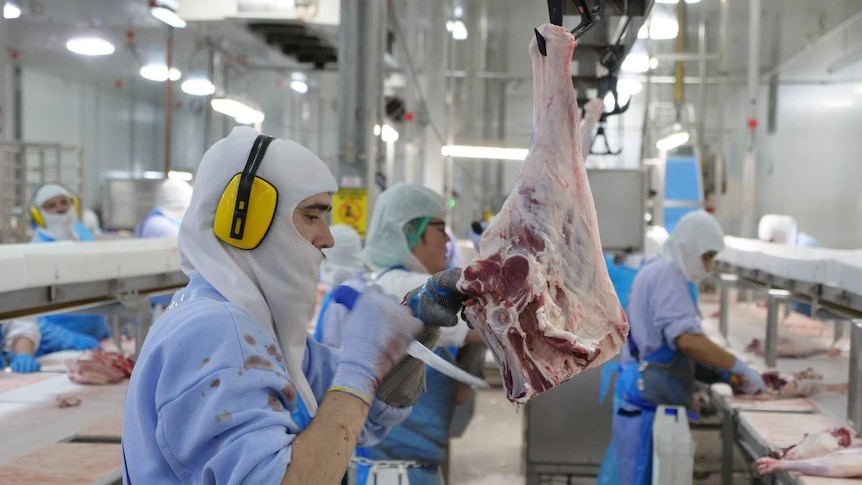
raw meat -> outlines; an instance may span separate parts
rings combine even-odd
[[[847,384],[830,384],[822,382],[822,375],[818,373],[809,367],[805,370],[791,375],[781,373],[776,370],[767,371],[762,374],[763,379],[769,391],[782,397],[805,397],[822,393],[847,393]]]
[[[782,460],[766,457],[756,460],[756,467],[759,474],[764,475],[784,471],[796,472],[806,475],[840,478],[862,477],[862,448],[846,448],[829,454],[813,458],[798,460]]]
[[[843,448],[847,448],[851,444],[853,432],[847,428],[843,427],[835,427],[816,433],[806,435],[800,442],[785,449],[780,457],[784,459],[793,460],[807,459],[825,455]]]
[[[58,407],[61,408],[74,407],[80,405],[81,399],[77,396],[71,393],[64,393],[56,396],[56,402]]]
[[[69,372],[69,379],[73,382],[80,384],[109,384],[119,382],[125,378],[130,377],[134,363],[122,353],[114,352],[107,352],[100,350],[87,350],[77,360],[65,362]]]
[[[841,350],[836,348],[830,348],[817,342],[813,342],[807,339],[803,341],[799,341],[786,337],[780,337],[777,349],[777,357],[786,358],[803,358],[823,354],[832,357],[841,355]],[[765,353],[765,343],[760,339],[755,338],[745,349],[762,357]]]
[[[628,333],[627,321],[610,281],[602,252],[595,209],[581,153],[578,109],[571,81],[570,66],[575,40],[566,29],[546,23],[537,29],[547,41],[547,58],[539,54],[535,38],[530,45],[534,78],[534,130],[529,152],[513,188],[500,211],[482,235],[479,254],[463,271],[458,288],[471,297],[465,304],[465,314],[490,347],[501,372],[510,402],[521,404],[538,394],[554,387],[586,369],[600,365],[618,353]]]

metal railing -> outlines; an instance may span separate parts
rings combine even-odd
[[[4,142],[0,144],[0,243],[26,242],[29,238],[29,206],[33,191],[42,184],[52,182],[60,183],[80,197],[84,189],[84,152],[82,147],[53,143]]]

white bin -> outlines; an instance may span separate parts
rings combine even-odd
[[[681,406],[662,406],[657,408],[653,429],[653,478],[652,483],[658,485],[691,485],[693,478],[693,463],[695,447],[689,428],[686,409]]]

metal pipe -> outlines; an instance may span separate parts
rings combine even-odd
[[[697,151],[696,155],[699,160],[703,158],[703,152],[706,112],[706,85],[705,81],[706,75],[707,27],[705,21],[701,20],[698,27],[698,51],[701,59],[698,62],[698,76],[702,81],[699,86],[698,99],[697,135],[696,142]]]
[[[674,102],[677,108],[677,117],[676,121],[679,122],[680,113],[679,111],[684,100],[684,85],[683,81],[685,70],[684,64],[681,60],[674,63],[674,77],[676,81],[674,85]],[[675,53],[680,54],[685,53],[685,6],[685,2],[677,2],[677,21],[680,28],[679,32],[675,40]]]
[[[848,394],[848,420],[852,422],[857,433],[862,433],[862,318],[851,321],[850,369],[848,377],[849,381]]]
[[[862,46],[858,46],[858,47],[844,54],[827,66],[827,73],[834,74],[855,63],[862,55]]]
[[[725,119],[728,74],[727,59],[729,32],[728,20],[729,16],[729,5],[728,0],[720,0],[719,31],[720,38],[719,55],[719,80],[717,122],[719,128],[716,142],[717,148],[716,152],[714,181],[715,179],[714,208],[716,212],[720,211],[724,181],[725,151],[724,141]]]
[[[358,126],[357,112],[358,104],[356,85],[359,74],[359,19],[361,11],[360,5],[362,2],[355,0],[342,0],[340,8],[341,24],[338,30],[338,48],[337,52],[338,75],[337,82],[338,138],[339,142],[336,172],[337,177],[342,176],[341,171],[343,164],[356,164],[358,160],[357,134]],[[341,183],[340,177],[337,181]]]
[[[780,304],[788,300],[791,294],[789,291],[780,289],[769,289],[767,299],[767,323],[765,341],[765,361],[768,368],[775,368],[777,359],[778,333],[778,320],[780,308]]]
[[[719,276],[720,307],[719,310],[719,328],[721,334],[727,343],[728,331],[729,295],[728,295],[730,287],[735,285],[738,280],[738,276],[734,274],[722,273]]]
[[[172,132],[173,96],[173,82],[170,77],[170,73],[173,63],[173,51],[174,27],[168,26],[168,32],[166,50],[166,63],[168,75],[165,81],[165,129],[164,152],[164,174],[167,175],[171,168]]]
[[[750,0],[749,7],[749,28],[748,77],[747,90],[748,94],[747,139],[743,162],[741,205],[742,209],[742,214],[740,236],[745,237],[753,236],[756,200],[755,193],[756,188],[757,124],[759,79],[760,79],[759,66],[760,24],[761,4],[760,0]]]

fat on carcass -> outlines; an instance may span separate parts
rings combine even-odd
[[[756,468],[759,474],[764,475],[784,471],[796,472],[805,475],[838,478],[862,478],[862,447],[850,447],[824,455],[812,458],[797,460],[777,459],[768,457],[760,458],[756,461]]]
[[[825,455],[830,453],[851,446],[853,432],[849,429],[845,427],[833,427],[820,432],[806,435],[800,442],[785,449],[780,458],[791,460],[796,460],[812,458]]]
[[[546,23],[537,29],[546,42],[546,56],[540,55],[535,38],[530,44],[534,81],[534,129],[529,152],[510,194],[480,240],[480,253],[463,271],[457,287],[471,298],[465,303],[465,315],[488,344],[501,371],[509,400],[518,404],[554,387],[586,369],[598,366],[618,353],[628,333],[628,324],[609,277],[602,251],[595,208],[582,156],[578,106],[571,80],[570,67],[576,39],[564,28]]]

